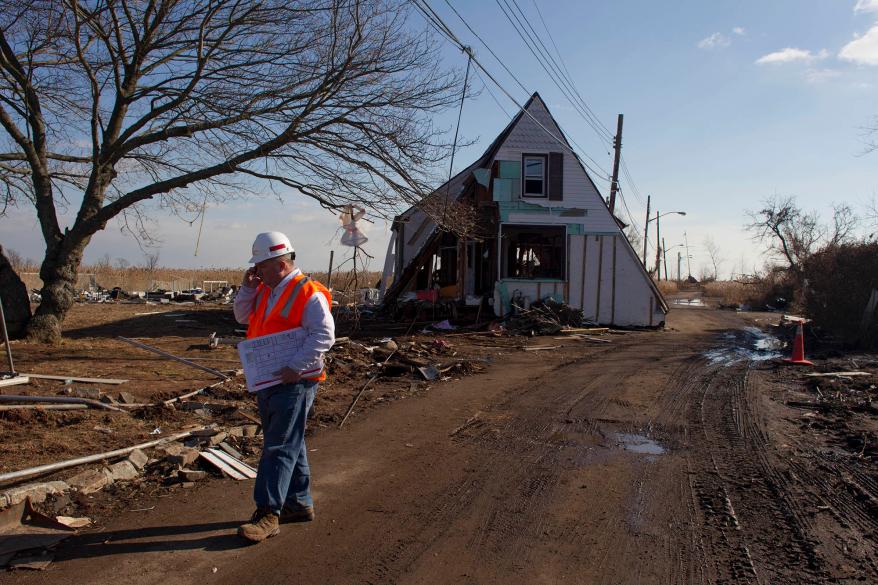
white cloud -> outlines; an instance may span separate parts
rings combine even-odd
[[[698,42],[698,48],[710,50],[711,49],[728,47],[731,43],[730,39],[719,32],[716,32]]]
[[[734,27],[732,30],[733,33],[740,36],[746,36],[747,33],[743,27]],[[877,2],[878,2],[878,0],[873,0]]]
[[[858,0],[854,8],[854,12],[878,12],[878,0]]]
[[[842,48],[838,55],[839,59],[863,65],[878,65],[878,24],[874,24],[871,29],[862,36],[858,36]],[[877,5],[878,5],[878,0],[869,0]]]
[[[775,52],[764,55],[754,62],[759,65],[772,64],[781,64],[797,62],[810,63],[815,61],[824,59],[828,56],[828,52],[824,49],[815,54],[808,50],[788,47]]]
[[[817,84],[827,82],[833,79],[835,79],[841,76],[841,71],[830,69],[810,69],[805,72],[805,79],[808,83]]]

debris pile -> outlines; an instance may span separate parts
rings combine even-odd
[[[243,459],[258,452],[258,445],[253,444],[258,431],[257,425],[244,425],[221,430],[213,427],[203,427],[145,444],[80,459],[103,461],[98,466],[80,470],[63,480],[34,483],[9,488],[0,494],[0,568],[43,570],[52,562],[54,546],[80,529],[91,524],[90,519],[81,515],[82,509],[87,508],[90,498],[102,491],[111,491],[127,484],[141,483],[148,479],[165,486],[191,487],[196,482],[207,479],[211,474],[239,480],[256,478],[256,470]],[[72,467],[78,464],[76,460],[54,465]],[[63,514],[80,514],[71,517]]]
[[[854,456],[875,462],[878,458],[878,434],[874,429],[874,421],[878,413],[878,374],[874,371],[878,361],[870,358],[858,358],[845,365],[855,365],[856,370],[840,368],[836,360],[830,360],[820,367],[829,371],[804,374],[804,383],[809,395],[807,400],[794,399],[785,401],[787,405],[804,411],[800,420],[800,426],[819,432]]]
[[[550,299],[541,302],[532,304],[529,308],[516,307],[516,313],[507,320],[506,327],[511,332],[530,336],[537,335],[556,335],[565,327],[580,328],[585,322],[582,310],[574,308],[565,303],[560,303]]]

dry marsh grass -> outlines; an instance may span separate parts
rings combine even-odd
[[[739,283],[734,281],[716,281],[703,284],[704,296],[716,298],[723,304],[746,304],[753,301],[755,297],[758,293],[756,285]]]
[[[668,294],[675,293],[679,291],[679,284],[675,281],[666,281],[658,281],[656,284],[659,290],[663,294]]]
[[[126,291],[146,291],[159,289],[180,291],[193,288],[214,289],[224,285],[237,286],[241,281],[245,268],[203,268],[191,269],[158,267],[151,270],[145,267],[115,267],[84,265],[80,269],[76,289],[81,290],[98,287],[108,289],[118,287]],[[356,276],[347,271],[332,274],[332,287],[339,290],[353,290],[373,287],[382,275],[378,272],[358,272]],[[28,290],[39,289],[43,286],[36,267],[25,267],[19,273]],[[313,272],[308,275],[324,284],[328,282],[328,272]]]

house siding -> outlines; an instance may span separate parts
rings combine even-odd
[[[534,100],[528,110],[539,123],[535,122],[530,116],[524,115],[500,147],[492,161],[501,161],[501,165],[516,164],[520,167],[523,154],[528,153],[542,153],[563,152],[563,198],[559,202],[545,198],[528,198],[523,200],[532,205],[549,208],[579,208],[589,210],[582,223],[587,231],[596,231],[617,232],[618,228],[603,200],[577,159],[566,146],[562,145],[554,137],[561,139],[562,133],[541,100]],[[540,125],[551,131],[552,137]]]

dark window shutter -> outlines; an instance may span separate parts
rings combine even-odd
[[[559,152],[551,152],[549,155],[549,167],[548,180],[549,184],[548,195],[548,200],[559,201],[563,200],[563,153]]]

